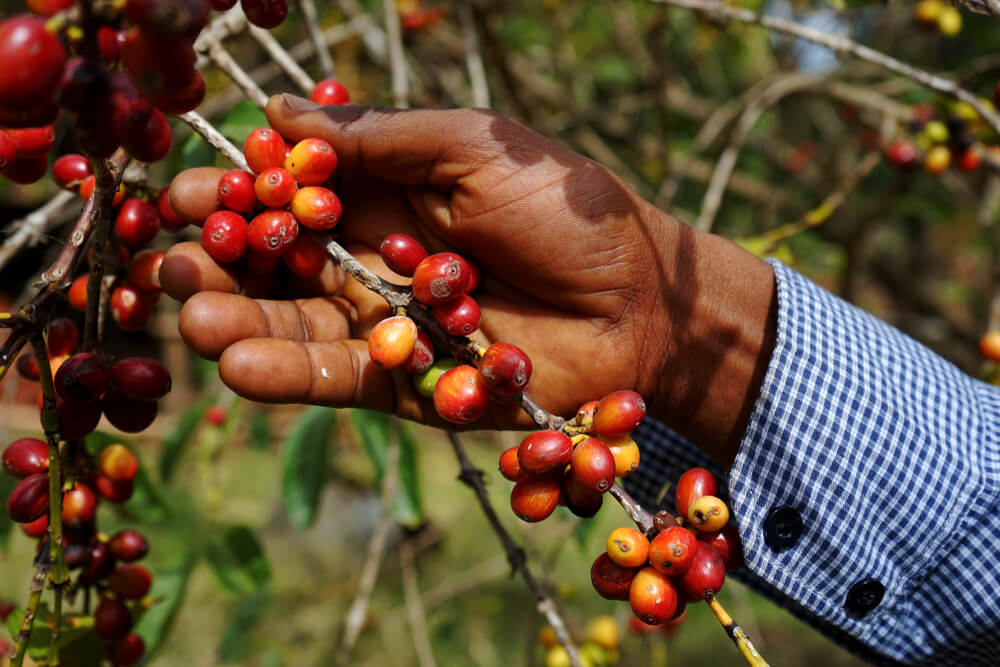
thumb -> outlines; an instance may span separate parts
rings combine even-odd
[[[296,141],[317,136],[331,143],[338,156],[340,170],[360,173],[382,180],[411,185],[451,186],[497,156],[499,149],[495,136],[500,136],[500,125],[515,125],[499,115],[486,110],[401,110],[377,107],[339,106],[321,107],[306,99],[286,94],[271,97],[266,108],[267,117],[272,127],[289,140]]]

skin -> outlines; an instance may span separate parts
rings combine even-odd
[[[336,150],[344,217],[334,232],[349,251],[382,276],[404,283],[381,263],[376,249],[386,235],[399,231],[417,238],[431,252],[456,251],[479,265],[485,279],[476,297],[484,313],[477,340],[513,342],[528,353],[535,368],[527,391],[548,411],[570,417],[582,403],[626,387],[643,394],[650,415],[674,427],[725,465],[734,457],[773,348],[776,305],[773,271],[766,263],[724,239],[692,230],[640,198],[607,169],[498,114],[482,110],[404,111],[346,106],[320,108],[301,98],[277,95],[267,105],[268,122],[291,142],[314,136],[327,140]],[[426,423],[444,425],[428,400],[418,396],[405,372],[380,370],[370,361],[365,338],[376,322],[390,314],[384,302],[330,265],[313,279],[257,277],[215,264],[196,243],[180,243],[169,251],[159,273],[165,292],[182,302],[180,333],[197,354],[220,361],[220,377],[241,396],[262,402],[299,402],[381,410]],[[176,176],[170,191],[171,204],[182,217],[198,224],[218,206],[214,187],[224,170],[193,169]],[[526,428],[532,424],[517,407],[494,405],[475,428]]]

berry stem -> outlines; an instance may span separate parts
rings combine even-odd
[[[216,38],[214,34],[203,35],[204,39],[199,40],[198,47],[203,49],[208,58],[236,84],[256,106],[262,109],[267,105],[268,97],[248,73],[242,68],[225,48],[221,40]]]
[[[647,511],[629,494],[624,489],[619,483],[615,482],[608,491],[622,507],[626,513],[636,524],[643,533],[651,540],[658,531],[654,527],[653,515]]]
[[[27,646],[33,627],[39,602],[44,589],[49,569],[49,559],[44,557],[44,544],[35,561],[35,568],[30,587],[29,597],[24,616],[20,625],[14,641],[14,647],[10,655],[10,667],[22,667]]]
[[[747,662],[752,667],[769,667],[769,663],[759,654],[749,638],[739,625],[730,617],[715,597],[710,597],[707,601],[708,605],[730,638],[736,645]]]
[[[53,592],[54,594],[54,616],[48,663],[49,667],[58,667],[60,663],[59,652],[59,645],[60,631],[62,619],[62,599],[63,591],[61,587],[56,587]]]

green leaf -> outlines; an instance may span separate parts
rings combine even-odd
[[[121,511],[131,519],[148,524],[165,520],[170,516],[171,510],[163,494],[147,473],[146,468],[140,461],[140,466],[134,481],[134,491],[132,497],[121,507]]]
[[[249,637],[254,627],[263,615],[273,598],[273,593],[269,590],[265,589],[256,594],[240,599],[229,612],[230,620],[224,632],[217,649],[217,659],[219,663],[237,662],[246,656],[251,646]]]
[[[406,428],[400,428],[398,468],[398,488],[393,498],[391,509],[393,516],[397,522],[409,528],[416,528],[425,521],[422,512],[416,447],[412,434]]]
[[[165,435],[161,442],[161,449],[158,461],[158,474],[161,481],[168,482],[172,476],[197,427],[203,420],[206,412],[213,403],[210,399],[202,399],[182,414],[179,418],[171,431]]]
[[[594,518],[579,520],[574,528],[572,535],[580,549],[585,552],[589,552],[588,547],[589,542],[594,530],[598,527],[599,521]]]
[[[363,448],[368,455],[375,469],[376,480],[380,484],[385,472],[389,433],[389,426],[390,418],[388,414],[371,411],[356,409],[351,411],[351,419],[359,434]]]
[[[227,113],[218,126],[219,130],[232,141],[241,147],[248,136],[253,130],[263,126],[268,126],[266,115],[251,100],[244,100],[235,106]]]
[[[227,591],[247,595],[258,592],[271,579],[271,569],[265,551],[256,536],[249,527],[242,525],[230,525],[224,532],[221,540],[208,543],[205,554],[221,587]]]
[[[181,169],[188,169],[196,167],[210,166],[214,166],[215,162],[215,150],[199,135],[194,133],[183,142],[181,149]]]
[[[27,655],[37,662],[47,660],[52,637],[53,613],[46,602],[41,602],[36,609],[36,616],[26,650]],[[79,641],[88,635],[92,635],[92,617],[80,617],[80,622],[75,621],[73,616],[63,615],[59,643],[60,649]],[[7,628],[12,639],[17,636],[25,613],[24,609],[18,608],[7,617]]]
[[[305,411],[285,441],[282,453],[282,493],[283,501],[291,522],[296,527],[302,529],[311,525],[315,519],[328,474],[329,462],[330,439],[335,420],[335,412],[329,408],[313,407]]]
[[[146,648],[144,664],[148,662],[167,636],[178,608],[183,598],[190,576],[198,557],[196,552],[189,552],[179,567],[166,570],[157,569],[149,595],[155,602],[142,615],[132,630],[142,638]]]
[[[0,511],[0,551],[5,549],[10,537],[14,524],[6,511]],[[0,498],[7,499],[16,485],[18,480],[4,474],[0,476]]]

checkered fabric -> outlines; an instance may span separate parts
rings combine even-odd
[[[906,335],[829,293],[777,261],[772,261],[778,292],[778,330],[774,351],[746,432],[728,479],[728,490],[749,566],[742,577],[749,585],[788,608],[850,650],[877,664],[954,665],[1000,665],[1000,436],[1000,390],[971,378]],[[661,424],[647,419],[634,436],[641,447],[641,466],[625,485],[645,506],[672,509],[675,481],[685,469],[701,464],[727,477],[695,448]],[[803,530],[794,546],[777,554],[764,543],[764,523],[770,509],[792,507],[802,516]],[[871,577],[886,587],[881,603],[860,619],[850,617],[843,606],[853,584]]]

